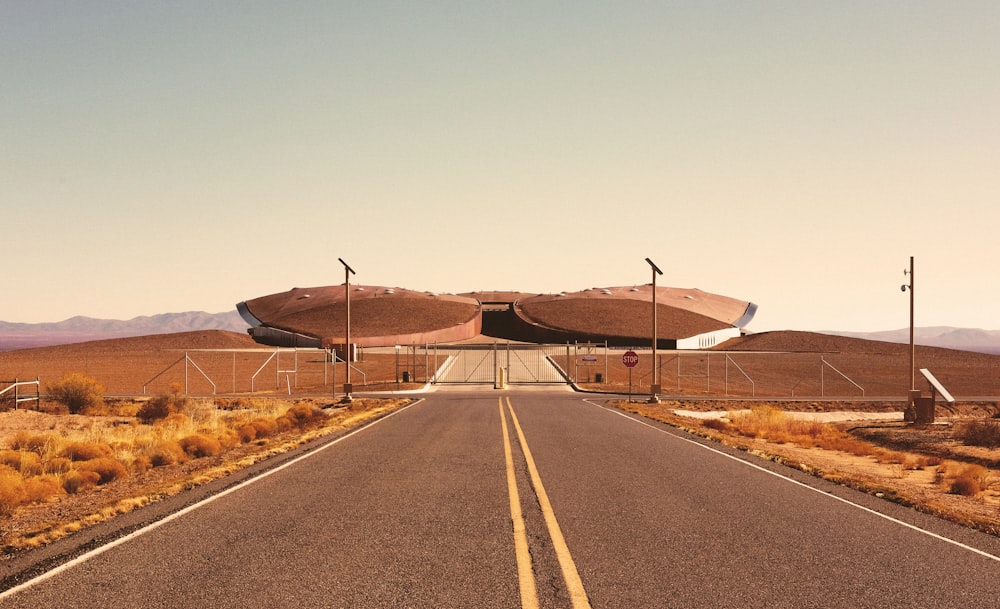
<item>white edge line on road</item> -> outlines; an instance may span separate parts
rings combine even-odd
[[[861,510],[909,529],[916,531],[992,560],[1000,562],[1000,557],[927,530],[843,498],[829,493],[758,465],[691,439],[671,433],[661,428],[631,416],[617,409],[606,408],[587,399],[583,401],[665,434],[725,457],[778,478]]]
[[[189,513],[283,470],[299,462],[312,457],[329,448],[398,414],[425,400],[420,399],[388,414],[360,428],[356,429],[309,452],[204,499],[110,542],[83,554],[36,577],[0,593],[0,601],[43,582],[90,560],[116,547],[152,531]]]

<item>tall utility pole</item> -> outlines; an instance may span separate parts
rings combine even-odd
[[[909,284],[901,286],[902,291],[909,290],[910,298],[910,311],[909,344],[910,348],[909,357],[909,365],[911,374],[910,401],[912,401],[915,390],[915,337],[914,302],[915,298],[914,293],[914,257],[911,255],[909,271],[904,270],[904,275],[909,275]]]
[[[664,274],[648,256],[645,260],[650,266],[652,270],[652,357],[653,371],[651,388],[650,403],[658,403],[658,398],[657,394],[660,388],[658,380],[658,370],[656,358],[658,337],[657,330],[657,308],[656,297],[657,295],[656,282],[657,275]]]
[[[350,276],[356,272],[341,258],[337,258],[344,267],[345,271],[345,304],[346,314],[345,347],[346,377],[344,388],[345,394],[344,401],[348,402],[352,401],[351,366],[351,359],[350,316]]]
[[[910,256],[910,269],[909,273],[910,281],[909,289],[910,297],[910,330],[909,334],[910,352],[911,391],[915,390],[915,302],[914,285],[915,281],[914,276],[914,257]]]

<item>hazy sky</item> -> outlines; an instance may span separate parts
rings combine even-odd
[[[57,321],[76,315],[121,319],[166,312],[232,310],[236,302],[289,289],[342,283],[341,256],[357,270],[356,282],[444,292],[492,289],[546,292],[649,283],[648,256],[664,270],[659,285],[695,288],[756,302],[760,309],[749,330],[883,330],[908,326],[908,296],[899,290],[910,255],[917,257],[917,324],[1000,328],[1000,237],[1000,2],[845,1],[616,2],[232,2],[178,1],[65,2],[0,0],[0,271],[3,281],[0,321]]]

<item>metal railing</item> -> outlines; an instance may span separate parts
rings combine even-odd
[[[12,381],[0,381],[0,383],[9,385],[0,391],[0,398],[13,391],[12,401],[14,405],[14,409],[17,409],[18,404],[30,401],[35,401],[37,410],[40,404],[40,382],[37,378],[33,381],[20,381],[16,378]],[[34,395],[29,397],[22,396],[19,389],[26,386],[35,386]]]

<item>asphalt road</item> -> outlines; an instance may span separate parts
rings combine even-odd
[[[287,463],[266,475],[231,488],[0,596],[0,607],[268,607],[420,608],[621,607],[733,608],[998,607],[1000,540],[749,457],[706,444],[668,427],[633,418],[576,395],[558,391],[491,391],[473,392],[444,391]]]

